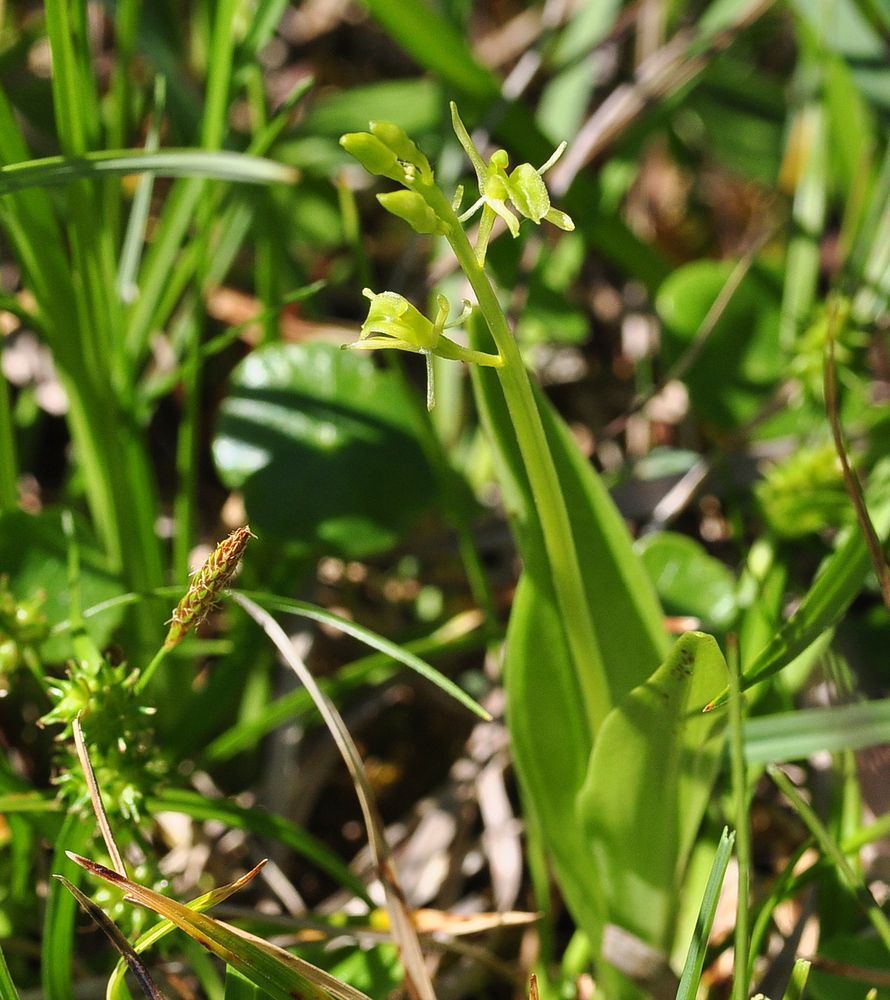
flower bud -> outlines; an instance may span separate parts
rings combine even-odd
[[[393,152],[397,159],[404,164],[410,164],[419,172],[421,180],[427,183],[431,183],[433,179],[433,173],[428,160],[404,131],[396,123],[372,121],[370,125],[371,133]]]
[[[384,208],[392,214],[404,220],[418,233],[428,235],[441,235],[445,230],[445,226],[420,194],[414,191],[406,190],[377,195],[377,199]]]
[[[404,169],[400,166],[396,154],[377,137],[366,132],[344,134],[340,139],[340,145],[351,155],[360,162],[365,169],[371,174],[389,177],[394,180],[400,181],[404,180]]]

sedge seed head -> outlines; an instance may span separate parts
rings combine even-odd
[[[194,575],[187,592],[173,611],[169,631],[164,645],[168,650],[178,645],[192,628],[203,622],[216,603],[221,593],[233,578],[252,533],[247,525],[233,530],[227,538],[220,542],[202,566]]]

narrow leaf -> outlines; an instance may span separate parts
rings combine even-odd
[[[100,864],[67,851],[69,858],[90,873],[123,890],[131,900],[168,919],[195,940],[278,1000],[370,1000],[365,995],[286,951],[244,931],[195,911],[184,905],[127,879]]]
[[[119,952],[136,979],[148,1000],[163,1000],[163,994],[153,981],[147,969],[125,937],[111,919],[78,888],[62,875],[55,876],[75,898],[82,908],[110,940],[115,949]]]
[[[200,177],[218,180],[252,184],[293,183],[297,176],[293,169],[266,159],[234,152],[175,149],[156,152],[137,150],[121,150],[87,153],[78,157],[57,156],[22,162],[0,167],[0,195],[35,187],[44,187],[66,184],[79,179],[101,176],[123,176],[147,172],[170,177]]]

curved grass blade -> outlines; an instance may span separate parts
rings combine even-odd
[[[86,153],[77,157],[56,156],[16,163],[0,167],[0,196],[28,188],[64,185],[76,180],[100,176],[123,176],[147,172],[170,177],[199,177],[217,180],[254,184],[293,183],[298,176],[295,170],[267,159],[235,152],[188,149],[173,149],[160,152],[137,150],[115,150]]]
[[[129,899],[165,917],[199,943],[237,970],[276,1000],[370,1000],[366,995],[282,949],[235,927],[216,920],[121,876],[102,865],[71,852],[66,852],[71,860],[95,876],[123,890]]]
[[[313,708],[311,697],[305,689],[299,688],[262,706],[252,718],[235,724],[215,738],[203,751],[204,759],[216,762],[224,761],[254,746],[263,736],[293,719],[306,720]],[[479,649],[492,638],[481,614],[473,609],[459,613],[426,636],[405,643],[404,650],[418,656],[451,655]],[[338,704],[341,698],[359,689],[378,685],[389,679],[400,667],[388,654],[376,652],[344,665],[331,677],[321,679],[318,686]]]
[[[332,626],[338,630],[391,657],[437,686],[484,721],[491,721],[491,715],[457,685],[419,657],[405,650],[397,644],[364,627],[310,603],[256,592],[234,592],[230,593],[240,604],[239,597],[243,596],[273,610],[281,611]]]
[[[855,869],[835,841],[810,804],[806,802],[786,774],[777,765],[768,765],[767,772],[772,780],[789,801],[816,842],[824,856],[830,860],[838,877],[851,892],[885,947],[890,951],[890,921],[874,897],[862,874]]]

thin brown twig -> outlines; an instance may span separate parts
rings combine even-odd
[[[120,851],[116,843],[106,812],[99,787],[93,770],[84,738],[79,715],[72,722],[72,728],[75,746],[78,758],[85,776],[93,811],[115,871],[122,876],[127,877],[127,871]]]
[[[840,420],[839,409],[835,345],[840,319],[836,301],[831,307],[824,363],[824,387],[826,410],[837,455],[841,465],[845,489],[853,505],[860,528],[863,533],[885,606],[890,610],[890,571],[878,536],[868,511],[861,482],[850,464]]]

